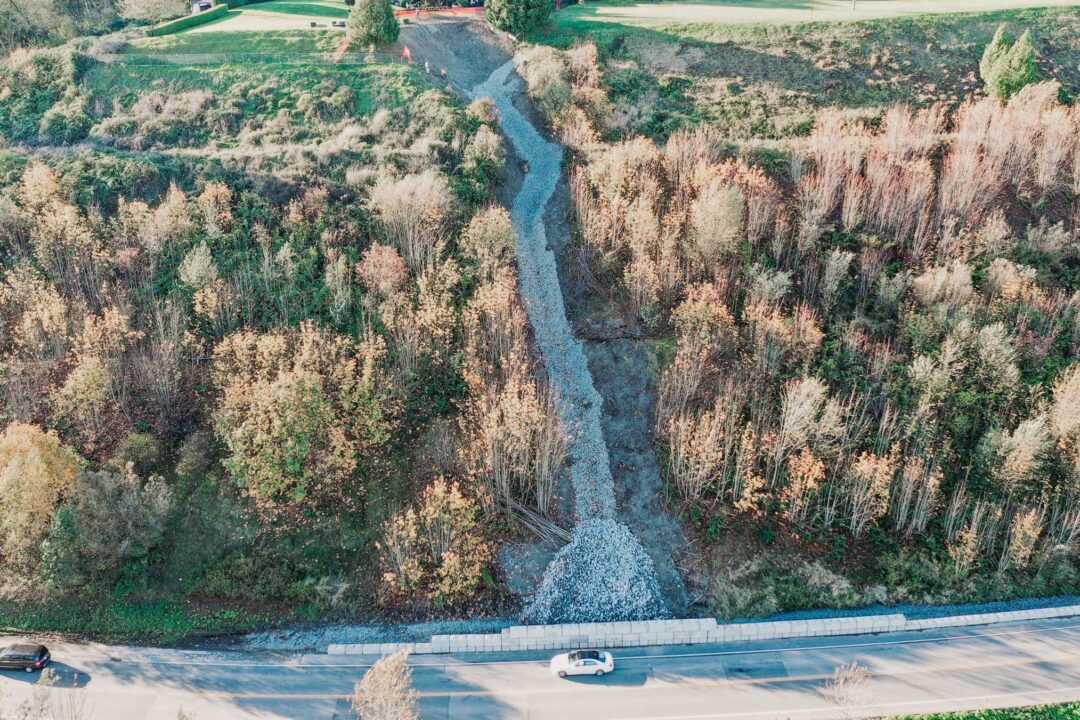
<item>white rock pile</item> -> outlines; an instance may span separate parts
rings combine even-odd
[[[653,563],[641,545],[626,526],[609,517],[586,519],[575,527],[571,542],[558,552],[549,566],[540,587],[522,616],[522,622],[529,624],[587,623],[670,618],[654,572]]]

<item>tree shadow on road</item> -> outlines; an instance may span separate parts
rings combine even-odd
[[[55,687],[62,688],[84,688],[91,682],[91,675],[86,671],[64,663],[51,662],[46,668],[55,674],[56,680]],[[9,671],[0,671],[0,678],[15,682],[20,682],[33,685],[38,684],[42,676],[41,672],[28,673],[24,671],[7,670]]]

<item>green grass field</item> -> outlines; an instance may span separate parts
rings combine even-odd
[[[711,40],[717,27],[735,24],[777,24],[862,21],[887,18],[910,17],[932,14],[981,13],[1064,5],[1053,0],[956,0],[946,3],[935,0],[878,0],[857,2],[854,10],[849,0],[713,0],[650,2],[619,0],[601,0],[571,6],[551,16],[556,36],[569,36],[632,29],[656,30],[701,40]]]
[[[184,31],[185,34],[195,35],[237,31],[260,32],[319,29],[329,27],[331,22],[348,19],[349,10],[342,0],[273,0],[231,9],[225,16]],[[318,27],[312,29],[312,23],[316,23]]]
[[[550,26],[530,39],[564,48],[586,37],[595,40],[600,51],[606,89],[616,108],[616,126],[662,139],[678,128],[707,122],[735,140],[778,140],[808,134],[818,110],[832,106],[849,108],[853,112],[874,112],[893,102],[958,104],[981,88],[977,68],[983,49],[999,25],[1005,22],[1015,35],[1029,28],[1038,52],[1038,77],[1059,80],[1068,95],[1080,93],[1080,11],[1077,7],[1007,10],[979,13],[946,13],[862,20],[856,22],[724,23],[643,23],[613,14],[608,10],[635,7],[627,3],[595,3],[556,13]],[[657,3],[649,6],[659,10],[682,7],[686,3]]]
[[[295,1],[277,1],[258,4],[249,8],[260,11],[295,15],[314,16],[341,19],[347,18],[349,14],[348,7],[343,4],[339,5],[332,5],[323,3],[307,2],[299,2]]]

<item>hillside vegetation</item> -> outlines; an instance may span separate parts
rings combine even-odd
[[[576,241],[565,261],[573,283],[609,310],[610,323],[650,345],[656,365],[655,434],[672,505],[698,531],[695,546],[684,561],[702,609],[730,618],[811,607],[903,602],[956,602],[1076,591],[1080,480],[1074,417],[1080,383],[1077,355],[1077,214],[1080,207],[1080,117],[1070,99],[1079,86],[1067,67],[1075,10],[1007,14],[1013,38],[1030,28],[1039,78],[1007,99],[987,98],[974,72],[1002,16],[932,17],[839,25],[712,27],[714,47],[628,27],[563,51],[539,45],[519,53],[519,69],[554,131],[575,154],[568,184]],[[774,124],[797,110],[805,120],[782,131]],[[739,83],[731,93],[716,91],[723,83]]]
[[[514,233],[505,211],[485,207],[503,173],[504,150],[488,103],[464,107],[407,66],[304,64],[148,65],[97,61],[98,46],[80,44],[15,52],[0,64],[0,295],[3,432],[0,436],[0,574],[5,626],[165,638],[321,613],[477,613],[501,608],[505,598],[490,563],[498,540],[511,532],[510,511],[549,514],[564,441],[532,350],[512,260]],[[105,40],[107,56],[179,48],[195,53],[216,48],[223,38],[181,34],[124,46]],[[232,51],[324,42],[318,32],[305,37],[235,33],[223,40]]]

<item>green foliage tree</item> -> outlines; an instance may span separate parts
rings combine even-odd
[[[991,41],[984,50],[979,67],[980,75],[985,81],[993,75],[994,69],[1000,60],[1009,52],[1010,40],[1005,23],[998,27]]]
[[[1034,50],[1029,31],[1025,31],[1013,46],[1003,60],[999,62],[999,72],[997,80],[997,88],[999,96],[1006,98],[1012,96],[1025,86],[1035,82],[1036,74]]]
[[[380,338],[370,337],[359,343],[318,329],[306,322],[296,334],[239,332],[223,340],[215,351],[214,374],[224,394],[214,424],[230,455],[225,465],[248,495],[263,507],[311,503],[340,489],[352,478],[365,451],[387,440],[378,387],[382,386],[378,368],[386,349]]]
[[[396,41],[400,30],[398,22],[394,16],[392,8],[388,0],[357,0],[350,12],[347,30],[347,34],[350,41],[363,46],[378,45],[387,45]]]
[[[89,471],[81,473],[77,478],[70,502],[58,511],[43,550],[42,576],[52,587],[65,588],[111,580],[125,564],[147,557],[160,543],[164,534],[166,522],[173,505],[173,493],[160,476],[151,476],[145,483],[137,476],[130,463],[119,471]]]
[[[997,31],[986,49],[980,62],[980,73],[984,81],[986,90],[989,95],[1007,100],[1025,86],[1035,81],[1036,77],[1034,50],[1029,31],[1025,31],[1018,40],[1010,45],[1010,39],[1003,24]]]
[[[486,11],[488,22],[496,28],[520,36],[543,25],[554,8],[553,0],[487,0]]]

